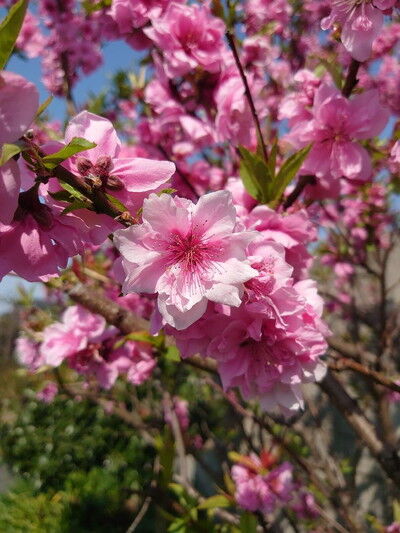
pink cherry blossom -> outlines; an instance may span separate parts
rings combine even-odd
[[[37,393],[37,398],[41,401],[45,403],[51,403],[54,399],[58,392],[58,387],[56,383],[52,382],[50,382],[44,386],[42,390]]]
[[[349,51],[353,58],[359,61],[365,61],[370,57],[373,40],[379,35],[383,22],[383,12],[391,9],[397,0],[375,0],[373,3],[368,0],[333,0],[332,10],[329,16],[321,21],[321,26],[323,30],[328,29],[338,22],[343,26],[342,30],[341,39],[344,46]]]
[[[357,141],[367,139],[375,136],[384,128],[389,116],[387,110],[380,105],[377,91],[367,91],[348,100],[333,86],[322,84],[315,94],[311,120],[300,120],[286,137],[287,141],[297,148],[313,143],[313,147],[302,168],[303,173],[316,175],[320,180],[328,177],[330,183],[335,184],[340,177],[345,177],[351,180],[366,180],[371,176],[372,170],[369,154]]]
[[[246,282],[243,302],[239,308],[214,305],[210,304],[202,318],[184,331],[177,331],[168,327],[166,332],[174,336],[183,357],[199,354],[215,359],[218,363],[218,368],[224,388],[238,387],[245,399],[258,399],[262,407],[269,411],[278,408],[285,414],[290,414],[303,407],[301,384],[319,380],[324,376],[326,369],[320,358],[327,348],[325,338],[330,332],[321,319],[322,311],[322,299],[318,296],[315,283],[306,279],[293,284],[292,269],[285,260],[285,249],[280,245],[261,237],[248,245],[248,256],[252,267],[258,271],[258,275]]]
[[[315,241],[317,236],[316,229],[309,216],[305,210],[300,210],[294,213],[282,214],[278,213],[267,206],[256,206],[249,214],[243,217],[244,223],[248,229],[256,230],[267,239],[285,247],[285,259],[293,268],[293,278],[297,280],[301,279],[307,274],[307,270],[313,260],[307,247],[311,242]]]
[[[179,76],[183,75],[199,66],[210,72],[219,71],[221,63],[221,54],[224,48],[223,39],[225,26],[222,20],[212,16],[207,5],[185,5],[175,2],[171,2],[163,16],[152,20],[152,27],[145,28],[144,33],[163,51],[165,62],[164,68],[169,77]]]
[[[19,207],[15,213],[13,222],[8,225],[0,224],[0,278],[12,271],[28,281],[47,281],[51,278],[59,275],[60,270],[67,266],[68,258],[75,256],[85,247],[88,228],[72,213],[65,215],[61,214],[62,209],[54,207],[51,209],[37,199],[33,200],[29,198],[31,191],[21,193],[19,199]]]
[[[123,284],[124,293],[133,292],[158,293],[158,308],[165,322],[180,330],[186,328],[201,317],[206,309],[208,300],[234,306],[240,306],[244,283],[258,273],[251,268],[246,258],[246,246],[254,237],[256,233],[241,231],[237,226],[235,210],[229,193],[224,190],[202,196],[196,205],[188,200],[163,194],[160,196],[152,195],[143,203],[143,224],[116,231],[114,242],[121,254],[126,277]]]
[[[68,143],[75,137],[82,137],[97,144],[96,147],[82,152],[63,163],[70,171],[88,181],[100,180],[99,187],[106,193],[110,194],[120,200],[134,215],[141,206],[145,197],[152,191],[158,190],[173,174],[175,170],[175,166],[172,162],[151,160],[138,157],[120,157],[122,146],[115,130],[110,121],[102,117],[83,111],[72,119],[66,129],[64,143]],[[88,237],[96,244],[102,243],[112,231],[120,227],[119,223],[107,216],[86,210],[75,210],[74,215],[82,219],[91,229]],[[50,193],[60,189],[56,179],[50,181],[49,187]],[[60,147],[55,145],[51,151],[56,151]],[[49,196],[48,203],[55,203]]]
[[[29,11],[27,11],[24,20],[22,27],[17,39],[16,46],[20,49],[30,58],[38,57],[41,53],[46,45],[46,39],[41,32],[39,25],[39,20]]]
[[[28,337],[21,336],[16,339],[16,356],[19,363],[24,366],[28,367],[29,370],[33,372],[40,368],[44,363],[39,350],[39,343]]]
[[[85,377],[95,377],[101,387],[108,389],[114,384],[119,375],[124,374],[129,382],[137,386],[149,378],[156,364],[151,351],[151,346],[139,342],[127,341],[116,347],[120,339],[115,328],[106,326],[104,318],[90,312],[78,305],[68,307],[61,317],[61,321],[51,324],[45,328],[42,334],[43,338],[40,348],[41,363],[56,367],[65,361],[72,368]],[[31,358],[23,344],[26,359]]]
[[[385,527],[384,533],[400,533],[400,522],[396,521],[391,524]]]
[[[80,306],[70,306],[63,314],[60,322],[56,322],[46,327],[43,332],[43,341],[40,347],[40,352],[46,364],[53,366],[59,366],[63,360],[87,346],[87,342],[102,335],[105,330],[105,320],[98,315],[94,315]]]
[[[1,119],[0,138],[0,151],[4,143],[14,143],[24,134],[31,124],[35,116],[39,103],[39,97],[36,87],[21,76],[10,72],[0,71],[0,115]],[[18,196],[21,183],[18,166],[12,160],[0,167],[0,196],[3,200],[0,215],[0,222],[6,224],[10,223],[17,208],[18,202]]]
[[[255,454],[251,454],[247,459],[246,464],[239,464],[232,467],[231,473],[236,486],[235,497],[238,504],[244,509],[251,511],[261,511],[265,513],[270,513],[282,506],[292,498],[292,493],[294,488],[292,472],[293,468],[290,463],[285,462],[268,472],[263,466],[262,462]]]
[[[190,421],[189,420],[189,415],[188,402],[185,400],[177,396],[172,398],[172,408],[174,411],[178,420],[179,425],[182,430],[186,430],[189,426]],[[164,405],[164,419],[168,424],[172,425],[171,414],[168,405]]]
[[[237,72],[235,76],[230,76],[223,80],[216,91],[215,98],[218,111],[216,118],[216,128],[220,141],[228,139],[237,144],[241,144],[250,147],[255,143],[255,135],[254,124],[250,109],[245,97],[245,91],[243,82]]]

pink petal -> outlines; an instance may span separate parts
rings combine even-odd
[[[13,142],[23,135],[30,126],[35,116],[39,103],[38,91],[33,83],[29,82],[23,77],[13,73],[4,71],[0,73],[0,115],[1,119],[0,138],[0,144]]]
[[[114,160],[113,164],[112,174],[118,176],[123,182],[127,190],[131,192],[141,192],[153,190],[166,183],[175,172],[175,167],[174,163],[167,161],[162,161],[139,158],[123,158]]]
[[[7,224],[11,222],[18,205],[18,199],[20,187],[20,175],[18,166],[16,162],[11,160],[4,165],[0,167],[0,197],[2,205],[0,212],[0,222]]]
[[[66,128],[65,137],[65,143],[67,144],[75,137],[80,137],[97,144],[95,148],[80,153],[79,155],[87,158],[94,163],[101,156],[108,156],[112,158],[116,157],[120,150],[121,144],[114,128],[112,124],[109,120],[86,111],[82,111],[71,120]]]

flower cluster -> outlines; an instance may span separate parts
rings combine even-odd
[[[316,507],[314,496],[293,479],[293,467],[291,463],[285,462],[273,467],[277,459],[270,453],[262,452],[259,458],[255,453],[248,456],[239,456],[240,462],[232,467],[231,472],[236,487],[235,496],[236,501],[243,509],[251,511],[260,511],[264,513],[271,513],[285,506],[289,506],[299,518],[315,518],[319,514]]]
[[[22,151],[0,166],[0,193],[6,204],[0,214],[0,278],[12,271],[30,281],[47,281],[59,275],[74,257],[97,249],[106,257],[100,277],[106,274],[106,291],[121,305],[148,309],[153,335],[163,329],[174,338],[184,358],[197,354],[215,360],[225,390],[237,386],[246,400],[257,399],[265,409],[279,408],[287,415],[303,407],[302,384],[322,379],[326,370],[322,361],[329,331],[322,318],[322,301],[309,272],[313,262],[312,243],[320,238],[315,222],[326,229],[343,223],[351,227],[349,239],[360,263],[367,255],[367,247],[389,248],[388,230],[393,222],[379,177],[398,171],[398,144],[373,141],[388,124],[389,111],[398,109],[394,86],[398,76],[386,76],[395,58],[398,24],[384,24],[384,15],[391,15],[398,3],[393,0],[316,2],[309,0],[297,8],[286,0],[249,0],[228,13],[218,3],[177,0],[114,0],[110,3],[40,0],[38,12],[27,15],[16,47],[29,57],[41,55],[45,85],[56,95],[66,94],[72,106],[72,90],[79,77],[96,69],[102,61],[102,43],[120,38],[142,53],[153,67],[150,74],[127,77],[114,96],[106,95],[102,116],[83,110],[71,118],[64,133],[37,126],[26,136],[39,105],[36,87],[17,75],[3,71],[0,80],[0,114],[6,118],[0,144],[20,143]],[[87,332],[86,346],[72,348],[50,364],[56,365],[65,360],[82,373],[97,373],[86,360],[106,373],[94,346],[107,344],[107,361],[121,358],[129,343],[113,351],[110,346],[117,333],[103,325],[101,334]],[[321,262],[347,283],[353,271],[352,259],[331,235],[321,253]],[[46,167],[45,158],[68,149],[78,137],[95,145],[61,158],[58,165]],[[24,339],[27,365],[37,369],[49,333],[46,328],[39,352],[31,340]],[[359,81],[356,94],[349,94],[341,72],[355,73],[348,51],[357,62]],[[311,144],[310,151],[292,173],[300,186],[306,178],[309,184],[299,190],[286,179],[300,153]],[[234,38],[225,39],[226,29],[242,21],[242,49]],[[341,26],[341,45],[319,29]],[[249,172],[243,153],[246,147],[256,170]],[[267,139],[265,151],[257,132],[259,122]],[[380,60],[369,69],[369,55]],[[333,56],[342,68],[331,69]],[[108,116],[114,120],[122,135],[118,135]],[[116,379],[99,377],[102,385]],[[280,191],[278,182],[290,185]]]
[[[65,362],[79,374],[83,375],[87,379],[94,378],[101,387],[108,389],[114,384],[119,375],[123,374],[130,383],[138,385],[149,379],[156,364],[149,345],[144,343],[129,341],[123,342],[117,328],[106,326],[106,322],[101,316],[93,314],[79,306],[69,306],[63,314],[60,322],[52,323],[44,329],[41,335],[41,343],[26,337],[19,337],[17,347],[18,360],[33,371],[42,366],[57,367]]]

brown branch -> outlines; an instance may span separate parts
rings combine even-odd
[[[370,378],[377,383],[396,392],[400,392],[400,386],[392,380],[388,378],[383,374],[367,367],[358,362],[351,359],[341,358],[334,361],[329,361],[328,366],[333,370],[338,371],[349,370],[353,370],[361,374]]]
[[[247,78],[240,60],[236,46],[234,36],[229,29],[225,34],[232,52],[243,83],[244,85],[246,98],[248,102],[255,125],[261,146],[265,162],[268,163],[268,153],[262,133],[260,122],[258,116],[253,99],[251,93]]]
[[[152,500],[152,496],[147,496],[144,500],[142,505],[134,520],[127,530],[126,533],[133,533],[137,528],[140,524],[147,512]]]
[[[179,168],[178,164],[175,159],[174,164],[175,162],[176,172],[187,187],[189,188],[196,198],[200,198],[199,194],[194,187],[187,177],[185,173]],[[171,160],[171,158],[164,148],[159,144],[158,143],[157,147],[166,159]]]
[[[379,439],[374,428],[364,415],[355,400],[351,398],[342,385],[329,370],[327,375],[319,384],[321,388],[329,397],[332,402],[368,448],[372,455],[377,461],[390,479],[400,488],[400,459],[395,448],[388,446]]]
[[[165,408],[170,420],[172,432],[174,437],[175,445],[179,463],[180,475],[182,479],[182,483],[185,488],[187,488],[189,484],[189,479],[187,465],[186,453],[185,446],[179,421],[177,416],[173,405],[173,401],[169,393],[165,391],[164,395],[164,402]]]
[[[59,164],[51,171],[52,175],[72,186],[88,199],[93,205],[95,212],[109,215],[125,226],[129,226],[135,223],[135,220],[130,213],[122,211],[112,204],[101,190],[92,187],[81,178],[75,175]]]
[[[127,335],[133,332],[138,331],[148,330],[149,325],[147,321],[136,315],[105,296],[104,291],[80,284],[76,284],[73,288],[67,290],[67,293],[72,300],[88,309],[92,312],[103,316],[108,323],[118,328],[123,334]]]
[[[295,187],[285,200],[283,204],[283,207],[285,210],[292,206],[299,197],[306,187],[308,185],[316,185],[317,181],[315,175],[301,175]]]
[[[316,475],[314,467],[304,458],[300,456],[293,448],[290,440],[283,435],[278,435],[271,424],[264,418],[260,418],[251,411],[242,406],[233,396],[227,393],[216,383],[210,379],[206,381],[225,398],[229,402],[236,412],[243,417],[247,417],[255,421],[261,427],[267,431],[278,445],[289,454],[292,459],[302,468],[316,488],[325,496],[329,499],[331,496],[330,491],[326,484]],[[350,532],[326,513],[322,513],[322,517],[330,523],[335,525],[335,529],[342,533],[348,533]],[[348,523],[352,525],[354,532],[354,523],[341,504],[336,509]]]
[[[329,347],[343,356],[350,359],[366,361],[372,364],[375,362],[376,358],[375,354],[366,350],[361,350],[353,344],[342,340],[331,337],[327,339]]]
[[[128,335],[133,332],[149,330],[149,322],[131,312],[118,304],[106,296],[102,290],[81,284],[78,284],[66,290],[67,293],[72,300],[96,314],[103,316],[108,323],[118,328],[123,334]],[[193,356],[193,357],[182,359],[181,362],[211,374],[217,374],[217,363],[209,358],[204,359],[199,356]],[[174,340],[170,337],[167,337],[166,344],[170,344]]]
[[[354,89],[358,82],[357,76],[359,68],[361,65],[361,63],[353,58],[349,67],[344,85],[342,89],[342,93],[344,97],[349,97]]]

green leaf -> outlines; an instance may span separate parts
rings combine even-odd
[[[240,531],[243,533],[256,533],[257,531],[257,527],[258,523],[256,517],[252,514],[248,512],[246,512],[241,515],[240,520]]]
[[[49,195],[55,200],[59,202],[71,202],[72,198],[70,193],[69,192],[65,190],[60,190],[62,191],[50,192],[49,191]]]
[[[86,209],[90,208],[90,204],[86,201],[76,199],[71,203],[63,210],[61,214],[64,215],[76,210],[82,209]]]
[[[46,169],[52,170],[58,165],[73,155],[78,153],[95,147],[96,144],[85,139],[78,137],[74,137],[67,145],[57,152],[48,155],[43,158],[42,161]]]
[[[28,0],[20,0],[11,7],[7,15],[0,25],[0,70],[3,70],[9,59],[12,53],[21,28],[23,23],[28,4]]]
[[[0,157],[0,166],[4,165],[7,162],[14,156],[22,151],[22,147],[16,144],[3,144]]]
[[[39,107],[36,113],[36,118],[40,116],[47,108],[51,103],[53,99],[53,97],[51,94]]]
[[[160,484],[164,487],[168,487],[172,479],[173,473],[173,468],[175,449],[175,444],[170,430],[167,426],[163,434],[164,435],[160,435],[160,440],[155,443],[158,449],[159,453],[160,464],[162,468],[160,474]]]
[[[320,62],[326,70],[327,71],[328,71],[332,78],[337,88],[341,91],[343,83],[342,78],[342,74],[338,64],[332,61],[329,61],[323,58],[319,58]]]
[[[107,193],[105,195],[112,205],[118,209],[122,212],[124,212],[129,211],[127,207],[119,200],[113,196]]]
[[[165,352],[165,357],[168,361],[173,362],[178,362],[181,360],[180,356],[180,352],[176,346],[171,345],[170,347],[169,345]]]
[[[101,0],[94,4],[89,0],[85,0],[82,2],[82,6],[87,14],[91,14],[102,9],[106,8],[111,6],[112,2],[112,0]]]
[[[187,518],[178,518],[172,522],[168,528],[168,532],[171,533],[186,533],[188,532],[187,525]]]
[[[398,500],[394,500],[393,503],[393,517],[395,522],[400,522],[400,501]]]
[[[253,471],[258,469],[257,465],[255,465],[254,461],[249,457],[238,453],[234,451],[230,451],[229,453],[228,451],[228,457],[232,462],[241,464],[245,466],[249,469]]]
[[[287,186],[289,185],[300,169],[304,161],[308,155],[313,145],[308,145],[290,156],[283,164],[274,180],[272,191],[272,196],[271,201],[274,206],[279,201]]]
[[[80,200],[84,200],[86,197],[71,185],[63,180],[59,179],[59,183],[62,188],[66,191],[74,198]]]
[[[253,173],[251,168],[242,160],[240,163],[240,167],[239,171],[244,187],[250,196],[257,200],[260,200],[262,196],[260,188],[258,183]]]
[[[173,188],[167,188],[163,189],[159,192],[157,194],[159,197],[162,194],[173,194],[178,191],[177,190]]]
[[[241,145],[239,148],[239,152],[241,156],[240,169],[241,177],[245,188],[250,195],[262,203],[266,203],[270,200],[272,180],[273,180],[268,167],[262,158],[258,154],[251,152]]]
[[[225,496],[221,494],[222,495],[215,495],[208,498],[201,503],[198,507],[200,509],[212,509],[224,507],[229,507],[231,504],[230,500]]]

